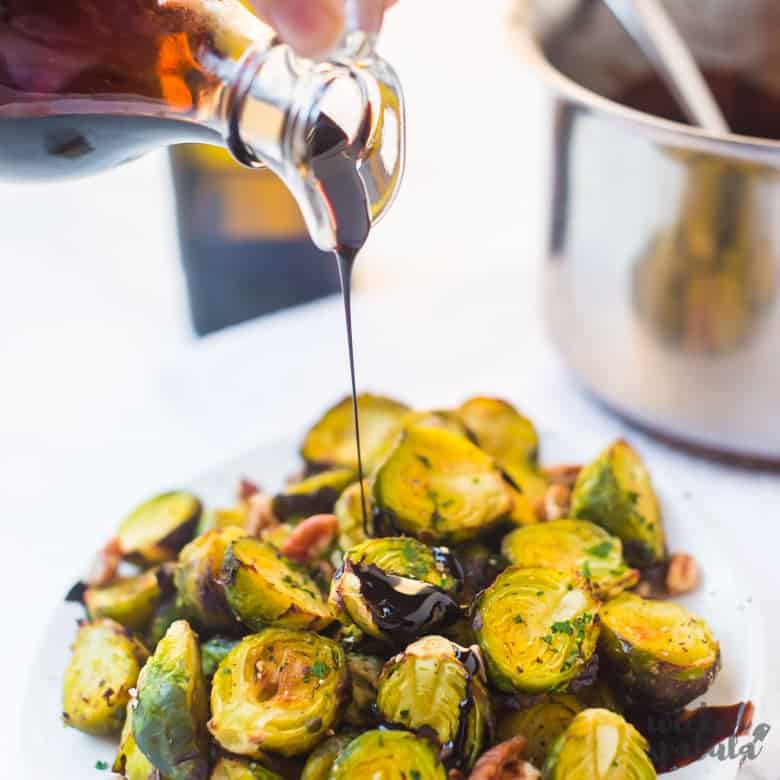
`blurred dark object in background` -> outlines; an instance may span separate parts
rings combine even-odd
[[[208,146],[182,145],[170,150],[176,197],[179,237],[194,331],[200,336],[253,318],[335,293],[340,289],[336,264],[332,256],[317,249],[311,241],[293,198],[280,180],[269,170],[251,170],[241,167],[223,149]]]

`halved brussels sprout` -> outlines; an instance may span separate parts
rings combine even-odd
[[[62,715],[65,725],[96,736],[117,734],[121,730],[131,689],[135,687],[139,674],[148,654],[143,646],[126,628],[109,619],[101,619],[90,623],[85,622],[80,625],[73,648],[73,652],[64,676],[62,692]]]
[[[233,542],[226,552],[221,575],[227,601],[234,615],[251,630],[258,630],[268,625],[302,629],[320,630],[332,623],[334,619],[314,580],[299,566],[285,558],[269,543],[245,537]]]
[[[551,749],[544,766],[543,775],[544,780],[654,780],[657,775],[647,753],[648,746],[645,738],[619,715],[603,709],[587,709],[577,715]]]
[[[499,399],[487,397],[475,397],[463,403],[456,412],[468,428],[475,436],[480,447],[505,467],[509,464],[535,463],[538,457],[539,441],[538,435],[532,422],[521,414],[509,403]]]
[[[382,778],[382,780],[446,780],[446,770],[438,760],[436,754],[428,741],[405,731],[370,730],[360,735],[340,752],[332,768],[329,780],[354,780],[358,778]]]
[[[332,513],[337,500],[346,487],[356,479],[356,472],[350,468],[334,468],[320,472],[288,486],[274,497],[272,505],[274,514],[283,521],[301,518],[324,513]]]
[[[606,604],[602,612],[602,633],[599,644],[599,652],[608,674],[628,703],[646,710],[666,711],[679,709],[707,690],[720,667],[719,646],[706,623],[683,607],[672,602],[646,600],[634,594],[625,593]]]
[[[585,669],[595,649],[599,631],[598,604],[585,582],[573,572],[550,569],[511,567],[500,574],[493,584],[485,590],[478,601],[474,624],[479,645],[483,653],[491,682],[504,692],[539,693],[561,690]]]
[[[588,579],[597,595],[608,599],[637,584],[640,572],[626,566],[623,560],[621,541],[600,527],[583,520],[562,519],[545,523],[518,528],[504,537],[502,544],[502,553],[513,564],[522,568],[534,567],[577,570]]]
[[[377,706],[386,722],[418,732],[422,729],[433,732],[442,748],[440,758],[448,768],[471,769],[486,743],[492,726],[492,715],[487,691],[479,676],[480,664],[473,651],[455,644],[441,636],[430,635],[411,644],[404,651],[387,662],[380,678],[377,700]]]
[[[222,529],[232,527],[245,528],[248,514],[245,501],[232,507],[211,508],[203,511],[197,526],[195,536],[200,536],[213,529]]]
[[[119,748],[111,771],[120,775],[127,780],[166,780],[139,749],[135,741],[132,730],[132,702],[128,707],[124,725],[122,731]]]
[[[214,529],[198,537],[183,548],[179,556],[179,562],[175,571],[175,582],[178,594],[178,604],[184,614],[200,627],[212,631],[227,630],[236,625],[227,603],[223,586],[219,579],[225,554],[230,544],[239,539],[246,537],[245,529],[233,526],[223,529]]]
[[[511,512],[512,498],[500,471],[492,459],[464,437],[446,430],[414,427],[405,429],[393,451],[378,469],[374,478],[373,496],[381,520],[390,526],[428,542],[456,543],[470,540],[491,528]]]
[[[300,780],[328,780],[334,763],[340,752],[357,737],[356,733],[349,732],[332,736],[321,743],[311,752],[307,759],[300,776]]]
[[[316,745],[336,723],[341,707],[349,692],[349,681],[344,652],[336,642],[310,632],[270,628],[244,638],[220,664],[212,682],[210,732],[224,749],[236,754],[255,757],[266,750],[286,756],[301,755]]]
[[[210,776],[209,780],[282,780],[281,776],[254,761],[248,761],[225,757],[220,757],[215,764]]]
[[[308,464],[317,467],[345,467],[356,471],[358,466],[356,441],[352,402],[351,398],[347,397],[328,410],[324,415],[307,433],[301,448],[301,455]],[[369,394],[359,394],[357,400],[362,450],[367,456],[380,444],[395,425],[410,409],[406,405],[385,397]]]
[[[342,550],[346,550],[366,540],[364,525],[364,515],[361,506],[361,487],[359,482],[355,482],[344,490],[335,505],[334,512],[339,522],[339,533],[338,544]],[[363,480],[363,489],[362,494],[365,498],[365,518],[371,519],[373,510],[370,488],[366,480]]]
[[[137,701],[133,711],[132,730],[138,747],[154,766],[173,780],[205,780],[208,773],[208,736],[206,728],[208,709],[206,683],[202,673],[198,639],[186,621],[180,619],[171,626],[144,667],[138,680]]]
[[[220,663],[239,642],[240,640],[231,637],[219,636],[215,636],[201,643],[200,649],[201,655],[201,668],[206,679],[211,679],[215,673]]]
[[[364,727],[374,719],[374,705],[376,701],[378,684],[384,663],[383,659],[376,656],[353,652],[346,655],[350,679],[351,689],[351,699],[344,713],[344,721],[352,726]]]
[[[430,548],[414,539],[402,537],[387,537],[369,540],[348,551],[340,570],[335,573],[331,585],[330,602],[336,612],[343,614],[367,634],[401,647],[438,626],[453,623],[461,615],[455,597],[460,585],[459,565],[446,548]]]
[[[577,697],[579,701],[583,703],[586,708],[594,708],[607,709],[622,715],[623,709],[616,697],[614,692],[606,680],[599,678],[594,682],[577,691]]]
[[[112,619],[134,632],[141,632],[150,621],[155,611],[165,596],[171,594],[173,590],[170,572],[162,568],[149,570],[137,576],[121,578],[103,588],[89,587],[84,591],[83,600],[90,621],[102,618]]]
[[[577,714],[585,709],[575,696],[565,694],[543,695],[530,706],[518,711],[509,712],[500,720],[497,731],[498,739],[504,741],[516,736],[523,736],[527,739],[526,756],[535,766],[543,766],[548,753],[555,742],[568,726]]]
[[[372,473],[375,469],[390,453],[394,449],[401,434],[409,427],[433,428],[446,430],[474,441],[473,436],[461,419],[452,412],[441,410],[434,410],[430,411],[413,411],[404,415],[387,435],[382,443],[377,446],[366,459],[365,467],[367,473]]]
[[[622,540],[626,559],[630,564],[640,567],[648,566],[663,560],[665,553],[664,535],[659,504],[648,472],[638,453],[626,442],[621,440],[614,443],[600,454],[597,459],[582,470],[576,481],[571,500],[571,513],[573,517],[581,518],[602,526]]]
[[[143,565],[151,565],[174,560],[183,546],[192,539],[202,511],[201,501],[190,493],[179,491],[159,495],[145,502],[132,511],[121,523],[117,535],[120,551],[124,558]]]
[[[177,603],[177,597],[174,595],[161,602],[154,612],[143,636],[144,643],[147,648],[155,648],[159,642],[167,632],[171,625],[178,620],[185,618]]]

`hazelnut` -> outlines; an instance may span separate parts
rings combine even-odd
[[[85,579],[85,584],[90,587],[103,587],[108,585],[116,578],[122,557],[120,543],[118,538],[112,537],[97,554],[88,575]]]
[[[668,592],[672,595],[679,595],[692,591],[698,586],[700,578],[698,565],[694,557],[686,553],[674,553],[669,560],[666,577],[666,585]]]
[[[572,489],[579,474],[583,467],[578,464],[564,464],[560,465],[543,468],[542,473],[547,477],[551,484],[563,485]]]
[[[239,484],[237,492],[238,500],[241,501],[245,501],[260,492],[260,487],[254,482],[246,478],[241,478]]]
[[[282,544],[280,550],[282,554],[294,561],[301,563],[311,562],[326,552],[333,542],[338,532],[338,520],[334,514],[318,514],[310,517],[299,523]]]
[[[547,490],[544,499],[544,516],[547,521],[555,520],[566,516],[569,512],[571,501],[571,489],[561,484],[551,484]]]
[[[278,526],[280,523],[272,508],[272,498],[269,494],[259,491],[249,497],[246,502],[247,508],[247,517],[245,529],[250,536],[256,537],[260,537],[263,531]]]

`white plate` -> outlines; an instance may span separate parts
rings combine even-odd
[[[750,594],[744,590],[728,559],[719,528],[718,507],[704,507],[686,492],[685,474],[669,474],[649,463],[662,503],[670,549],[693,552],[703,569],[703,582],[697,592],[679,601],[706,618],[722,645],[723,669],[705,698],[708,705],[729,704],[750,699],[757,707],[755,723],[761,722],[764,668],[763,645],[759,619]],[[22,726],[24,758],[29,778],[53,780],[81,780],[107,777],[107,772],[94,769],[97,761],[113,762],[115,742],[93,738],[63,727],[60,721],[60,682],[75,631],[75,621],[83,612],[77,605],[63,604],[53,616],[44,635],[26,697]],[[222,505],[231,502],[239,476],[251,476],[270,490],[279,486],[298,466],[295,441],[280,441],[237,456],[184,485],[201,496],[207,505]],[[544,462],[583,462],[593,457],[607,442],[579,433],[576,440],[544,431]],[[738,776],[738,760],[719,761],[711,756],[669,775],[677,780],[725,780]],[[114,530],[107,526],[106,537]]]

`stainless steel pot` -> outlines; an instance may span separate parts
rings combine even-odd
[[[523,0],[516,9],[512,32],[524,58],[550,86],[554,111],[549,253],[546,276],[546,310],[553,339],[571,367],[594,392],[616,410],[661,434],[716,451],[780,461],[780,213],[780,142],[733,135],[717,136],[627,108],[611,99],[652,69],[600,0]],[[665,3],[704,69],[737,70],[770,93],[780,94],[780,4],[767,0],[669,0]]]

